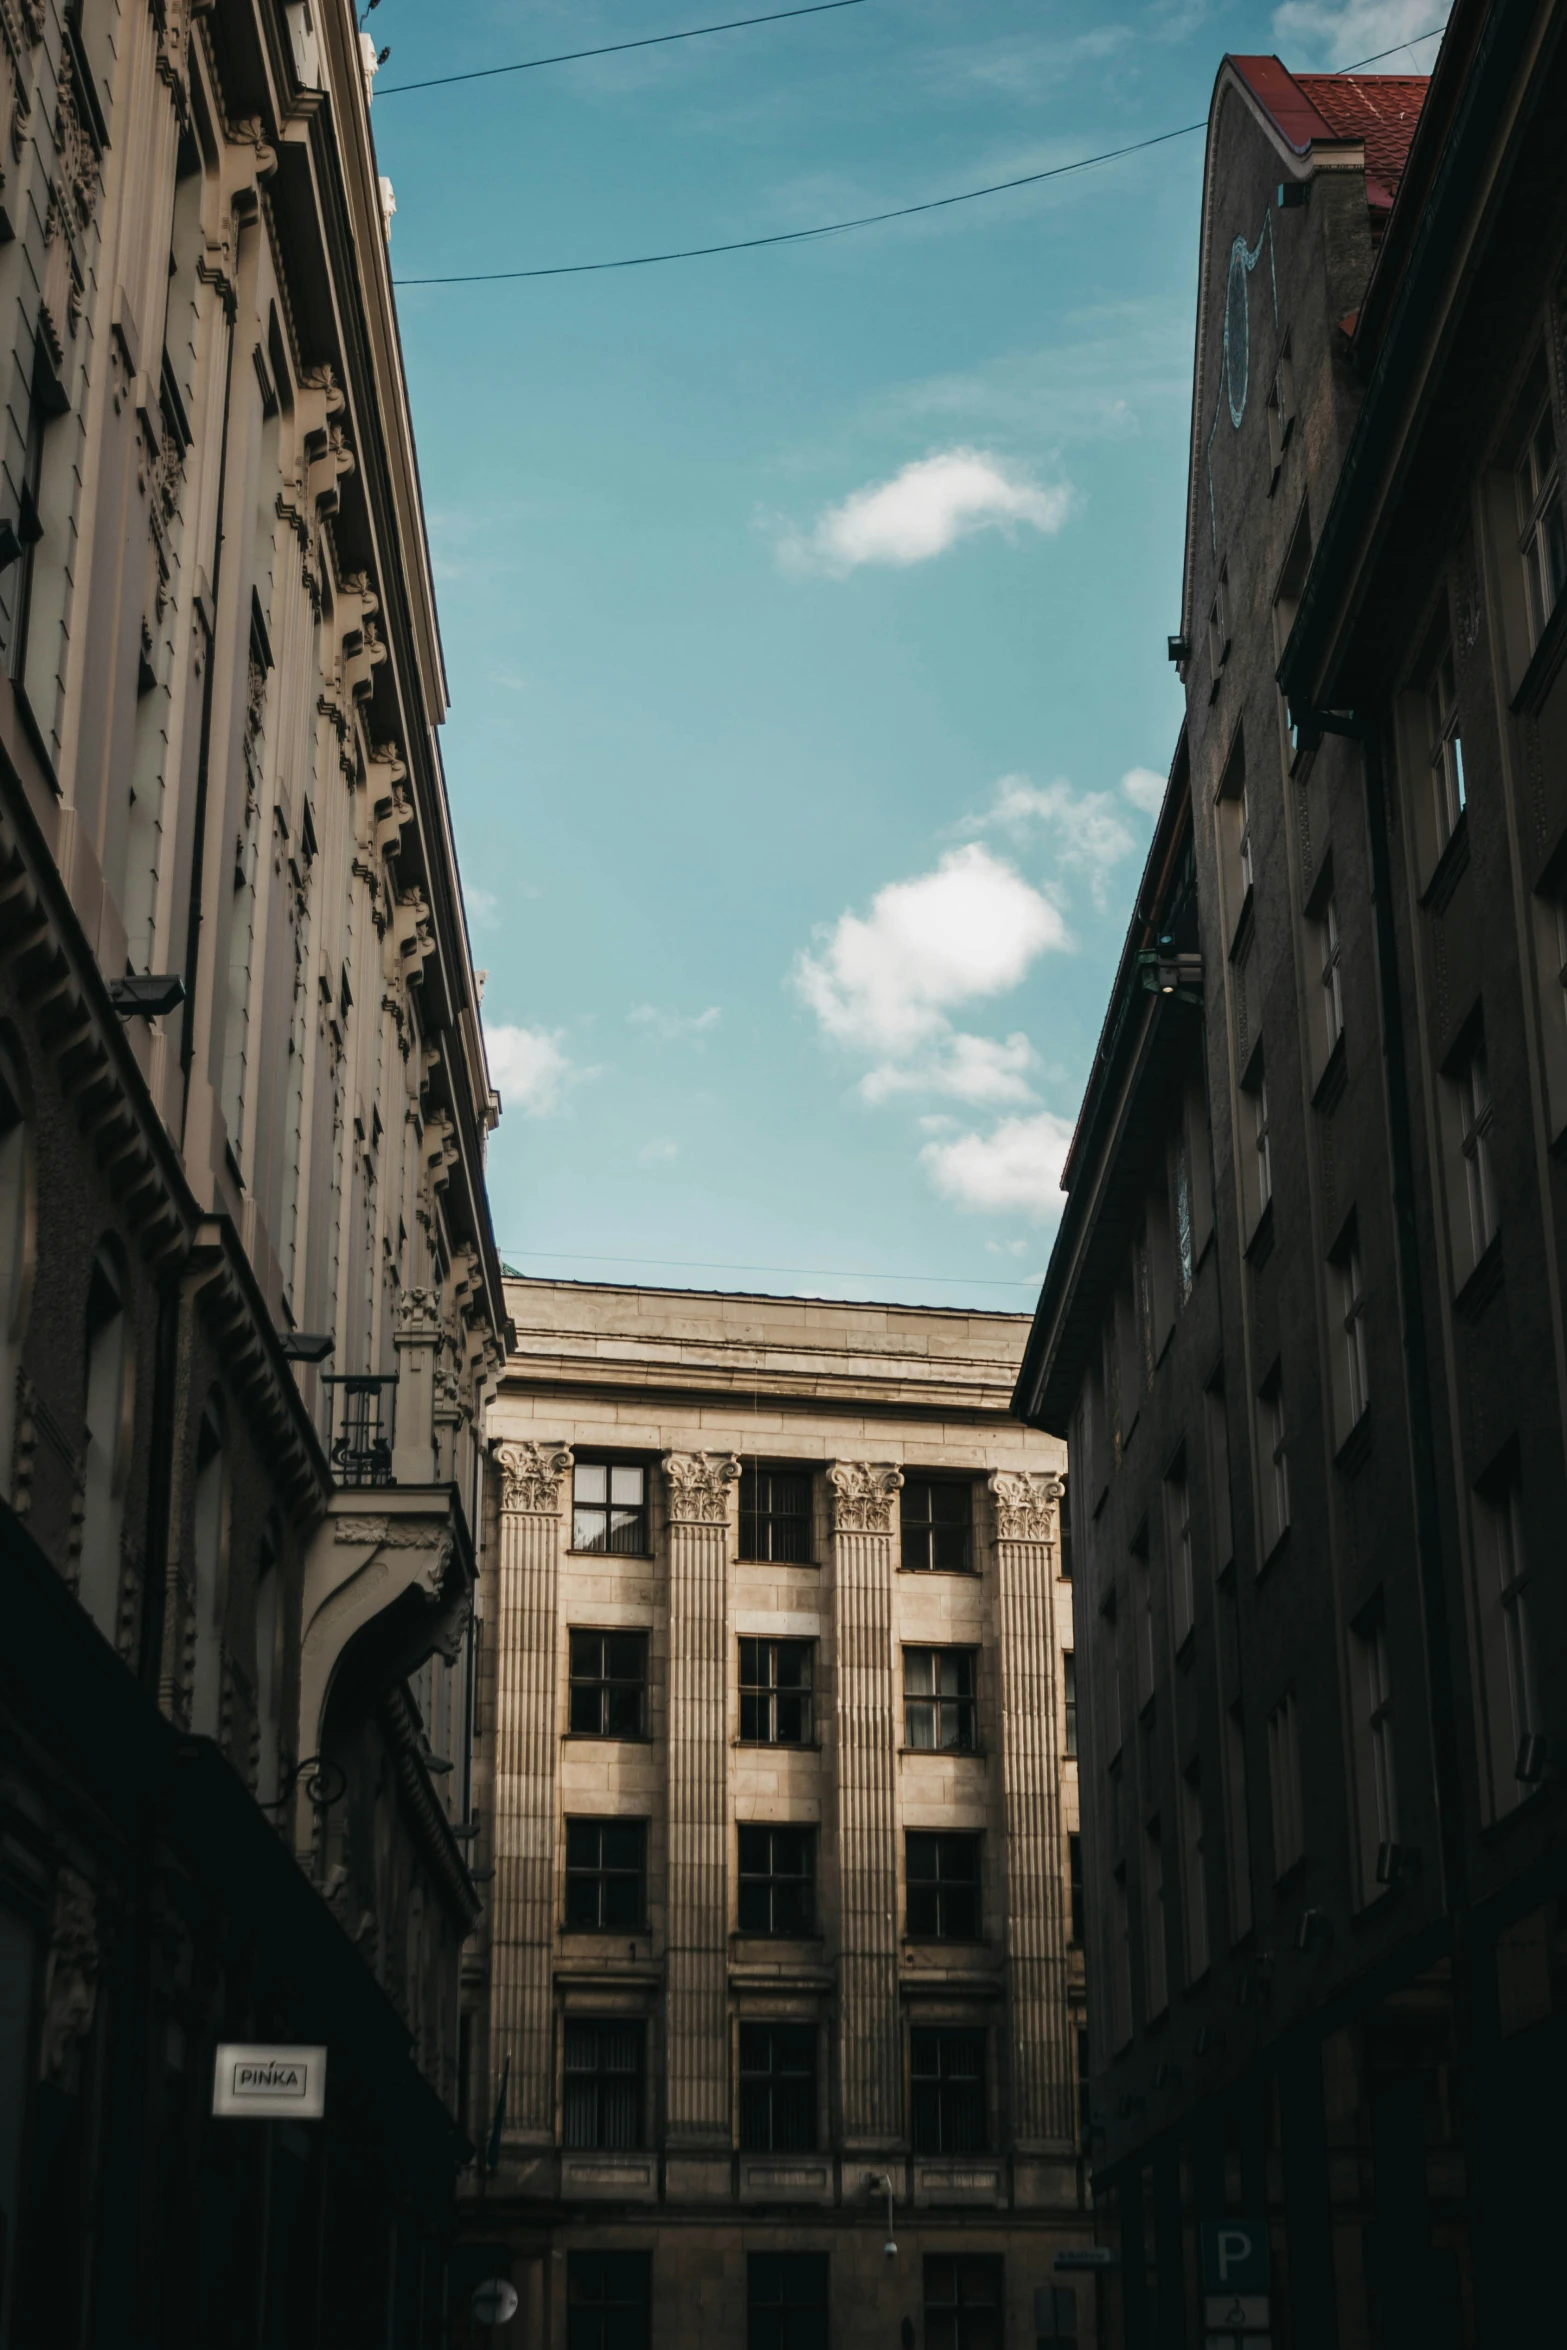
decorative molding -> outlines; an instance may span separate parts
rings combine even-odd
[[[1059,1505],[1065,1490],[1063,1478],[1048,1473],[995,1471],[987,1481],[995,1501],[998,1539],[1005,1541],[1052,1542],[1057,1538]]]
[[[39,2039],[39,2078],[58,2083],[72,2068],[74,2056],[91,2031],[95,2015],[99,1956],[99,1943],[94,1892],[88,1882],[69,1867],[61,1867],[56,1883],[44,1992],[44,2010]]]
[[[561,1445],[542,1445],[532,1439],[519,1442],[495,1442],[491,1448],[502,1477],[501,1509],[503,1514],[550,1517],[558,1515],[561,1480],[571,1469],[574,1456],[568,1447]]]
[[[895,1463],[843,1462],[830,1463],[827,1476],[833,1493],[834,1527],[837,1533],[891,1534],[894,1499],[904,1482],[902,1470]]]
[[[663,1456],[661,1464],[669,1487],[669,1512],[671,1524],[721,1525],[727,1522],[729,1490],[742,1474],[738,1455],[711,1455],[704,1451],[692,1453],[672,1452]]]

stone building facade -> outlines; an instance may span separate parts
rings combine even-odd
[[[946,2325],[977,2347],[1092,2339],[1093,2308],[1053,2271],[1054,2253],[1087,2237],[1078,2111],[1083,1999],[1070,1873],[1076,1833],[1071,1598],[1059,1533],[1060,1446],[1010,1421],[1005,1410],[1027,1322],[1015,1316],[508,1280],[514,1343],[490,1419],[494,1462],[476,1780],[492,1899],[474,1951],[475,2053],[493,2128],[465,2219],[475,2268],[511,2274],[523,2301],[524,2341],[756,2343]]]
[[[504,1304],[484,1193],[484,1142],[494,1120],[437,738],[446,698],[370,122],[371,69],[348,1],[0,0],[0,1621],[0,2343],[425,2340],[443,2293],[441,2227],[459,2154],[459,1950],[479,1910],[462,1840],[484,1405],[504,1348]],[[215,2044],[229,2039],[328,2043],[327,2121],[268,2134],[209,2119]]]
[[[1553,2224],[1567,2176],[1555,2126],[1567,2032],[1560,1697],[1567,1626],[1557,1568],[1567,1451],[1562,1243],[1564,777],[1563,283],[1567,283],[1567,11],[1457,2],[1432,80],[1291,75],[1275,57],[1224,60],[1209,122],[1179,663],[1187,715],[1066,1173],[1068,1199],[1015,1400],[1032,1424],[1067,1436],[1083,1636],[1083,1769],[1096,2213],[1110,2250],[1110,2339],[1141,2346],[1203,2339],[1204,2228],[1238,2226],[1267,2249],[1256,2291],[1274,2344],[1363,2350],[1549,2339],[1558,2301]]]

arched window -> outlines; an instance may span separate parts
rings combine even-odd
[[[197,1445],[193,1540],[195,1635],[190,1729],[199,1734],[216,1738],[221,1724],[222,1634],[226,1599],[228,1532],[228,1499],[221,1401],[215,1393],[203,1414]]]
[[[281,1535],[274,1515],[264,1530],[258,1564],[255,1603],[255,1679],[258,1751],[256,1794],[262,1805],[275,1803],[281,1776],[281,1646],[283,1630]]]
[[[94,1254],[86,1316],[86,1414],[84,1469],[85,1484],[79,1598],[106,1637],[114,1639],[119,1600],[121,1537],[129,1446],[130,1369],[123,1275],[115,1252],[105,1243]]]
[[[9,1057],[0,1049],[0,1495],[11,1500],[17,1388],[31,1296],[34,1255],[33,1163],[30,1128],[23,1106],[23,1094]]]

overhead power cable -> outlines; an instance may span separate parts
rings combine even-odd
[[[711,35],[864,5],[866,0],[814,0],[808,5],[599,46],[409,82],[378,86],[375,92],[376,99],[448,86],[695,39]]]
[[[1204,120],[1060,165],[938,198],[797,230],[606,260],[516,269],[400,277],[393,281],[398,288],[522,281],[641,268],[690,259],[812,241],[942,209],[1053,180],[1188,136],[1207,127]],[[1347,75],[1438,36],[1446,28],[1438,26],[1339,70]]]
[[[585,1251],[546,1252],[502,1249],[502,1258],[522,1257],[537,1262],[571,1262],[608,1265],[654,1266],[682,1270],[717,1270],[831,1279],[928,1281],[941,1285],[1012,1287],[1037,1285],[1038,1274],[1021,1275],[1008,1279],[973,1276],[942,1276],[927,1272],[894,1272],[855,1268],[808,1268],[723,1261],[665,1259],[645,1256],[607,1256]]]

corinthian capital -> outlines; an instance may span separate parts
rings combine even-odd
[[[572,1467],[573,1454],[567,1447],[526,1440],[519,1442],[497,1442],[491,1447],[502,1476],[501,1510],[505,1514],[555,1517],[558,1513],[561,1480]]]
[[[668,1486],[670,1523],[721,1525],[727,1522],[729,1488],[738,1481],[741,1471],[738,1456],[672,1452],[664,1456],[661,1463]]]
[[[833,1494],[834,1525],[837,1532],[891,1533],[893,1501],[904,1481],[901,1469],[893,1463],[835,1462],[828,1467],[828,1478]]]
[[[1059,1502],[1065,1490],[1063,1478],[1049,1473],[995,1471],[987,1482],[995,1499],[998,1538],[1004,1541],[1048,1542],[1056,1538]]]

